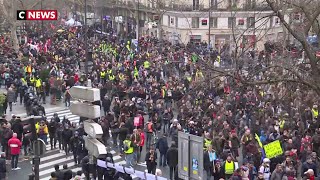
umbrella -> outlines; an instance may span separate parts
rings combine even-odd
[[[60,29],[56,31],[59,33],[61,33],[65,31],[66,30]]]

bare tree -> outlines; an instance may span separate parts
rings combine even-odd
[[[251,66],[242,69],[238,66],[226,70],[226,69],[214,67],[211,63],[204,61],[202,65],[205,73],[211,74],[205,78],[199,85],[204,83],[206,87],[208,82],[210,82],[213,73],[215,77],[230,77],[238,82],[242,87],[251,87],[256,88],[261,86],[273,84],[285,86],[288,91],[293,91],[297,88],[307,91],[311,91],[320,96],[320,72],[319,59],[316,55],[317,48],[308,42],[307,37],[310,35],[320,35],[319,28],[320,27],[318,19],[320,14],[320,2],[317,0],[300,1],[296,0],[266,0],[265,2],[272,11],[269,17],[262,17],[255,20],[258,21],[263,21],[263,18],[268,18],[274,16],[278,17],[280,22],[286,30],[286,33],[294,38],[301,46],[306,55],[306,60],[302,63],[299,57],[286,56],[282,53],[274,51],[271,52],[276,55],[267,58],[264,56],[252,59],[256,63]],[[234,42],[241,41],[243,34],[238,32],[235,26],[233,38]],[[241,51],[234,55],[234,60],[239,62],[243,54]],[[298,23],[294,17],[298,14],[301,20]],[[286,46],[286,43],[280,42],[282,46]],[[268,49],[265,49],[266,53],[269,54]],[[234,44],[238,47],[238,42]],[[261,33],[261,37],[265,36]]]
[[[16,10],[20,8],[23,9],[31,9],[37,5],[40,1],[34,1],[30,0],[30,1],[12,0],[10,1],[0,0],[0,14],[3,16],[6,23],[9,27],[11,33],[11,37],[12,47],[17,53],[19,49],[19,43],[16,30],[19,25],[21,25],[21,22],[17,21],[16,18]]]

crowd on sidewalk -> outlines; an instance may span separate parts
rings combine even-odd
[[[210,61],[228,62],[228,57],[214,51],[210,52],[194,45],[174,45],[151,36],[146,36],[139,38],[139,47],[135,47],[130,40],[119,39],[111,33],[105,36],[89,39],[89,48],[92,53],[92,66],[87,77],[81,71],[81,64],[85,58],[83,38],[73,35],[82,32],[77,30],[72,33],[67,31],[63,33],[47,34],[43,36],[30,35],[28,43],[22,45],[18,54],[8,49],[2,44],[0,49],[9,63],[2,63],[3,82],[8,88],[7,101],[12,104],[20,94],[20,103],[30,86],[34,88],[38,97],[45,103],[46,94],[50,94],[52,104],[62,97],[68,107],[71,97],[68,89],[76,85],[86,85],[88,79],[92,81],[92,86],[100,89],[102,102],[98,102],[105,114],[95,121],[101,124],[105,135],[101,140],[107,146],[114,146],[126,159],[126,166],[134,166],[140,162],[146,161],[148,172],[155,174],[157,167],[169,167],[170,179],[177,179],[178,151],[178,131],[204,137],[204,169],[207,179],[261,179],[270,180],[293,179],[315,179],[319,173],[319,157],[320,133],[318,115],[318,100],[313,92],[299,85],[282,83],[256,86],[244,86],[236,79],[226,76],[215,79],[212,84],[202,85],[207,75],[203,70],[204,64]],[[115,173],[106,169],[92,168],[88,165],[87,154],[82,137],[85,133],[81,122],[76,128],[66,117],[62,122],[56,116],[51,120],[39,121],[38,130],[39,137],[56,149],[56,141],[66,154],[72,151],[76,164],[81,164],[86,177],[115,178]],[[10,146],[7,142],[15,132],[24,146],[23,133],[11,126],[13,133],[7,135],[10,123],[3,121],[0,135],[3,148]],[[284,152],[276,157],[268,158],[262,147],[278,139]],[[269,74],[260,73],[256,78],[267,79]],[[62,179],[59,173],[52,173],[52,179]],[[141,157],[141,152],[144,147],[147,151],[146,157]],[[14,92],[14,98],[9,100],[10,91]],[[267,66],[263,61],[259,61],[262,66]],[[68,176],[63,179],[71,179],[70,171]],[[20,68],[13,67],[16,62]],[[291,90],[290,97],[286,92]],[[49,134],[50,141],[46,141]],[[17,168],[14,163],[13,169]]]

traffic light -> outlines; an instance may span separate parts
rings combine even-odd
[[[32,140],[37,140],[37,135],[36,128],[35,123],[36,125],[35,118],[31,117],[26,117],[28,118],[22,119],[23,127],[23,131],[24,137],[29,139]]]

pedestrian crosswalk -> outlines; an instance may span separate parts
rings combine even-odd
[[[54,113],[57,113],[61,121],[62,121],[65,116],[67,116],[70,122],[73,123],[79,123],[80,119],[80,116],[72,114],[70,110],[71,109],[64,109],[62,110],[54,111],[46,114],[46,117],[49,122],[52,118]]]
[[[74,172],[81,171],[81,167],[76,165],[73,158],[73,154],[66,155],[64,151],[57,149],[55,149],[51,150],[51,148],[50,143],[46,147],[46,152],[45,156],[41,158],[39,169],[40,170],[39,177],[40,175],[40,180],[49,180],[51,177],[51,173],[54,172],[54,165],[59,165],[61,170],[64,164],[67,164],[68,168]],[[54,113],[57,113],[61,121],[63,120],[64,116],[67,116],[71,123],[79,123],[80,119],[80,117],[76,115],[73,115],[69,109],[59,109],[57,110],[46,114],[47,119],[49,122],[52,118]],[[125,158],[124,157],[119,155],[115,150],[111,150],[110,152],[113,156],[114,163],[121,164],[121,165],[126,164]],[[140,164],[137,166],[142,166],[143,170],[146,166],[145,164]],[[132,177],[133,179],[137,179],[137,177]]]
[[[51,146],[47,145],[46,147],[47,151],[44,157],[41,158],[41,160],[39,168],[40,172],[39,171],[40,180],[49,180],[51,177],[51,173],[54,172],[54,165],[59,164],[61,170],[64,164],[67,164],[68,168],[74,172],[81,171],[81,167],[76,166],[76,165],[73,158],[73,154],[71,153],[67,155],[62,151],[58,149],[55,149],[51,150]],[[116,151],[112,150],[110,152],[113,156],[114,162],[120,164],[124,164],[126,163],[123,157],[117,155]]]

